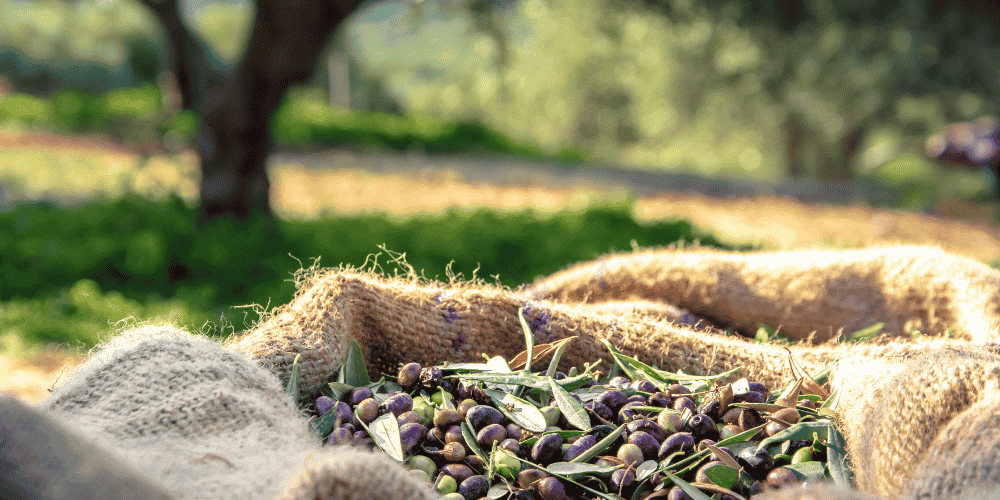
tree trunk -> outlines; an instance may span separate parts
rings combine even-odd
[[[254,214],[271,214],[266,161],[271,145],[269,123],[289,87],[308,78],[316,66],[318,58],[331,33],[361,4],[362,0],[327,1],[315,0],[258,0],[256,16],[246,52],[233,77],[218,101],[210,105],[203,119],[196,146],[202,168],[200,221],[228,215],[242,221]]]

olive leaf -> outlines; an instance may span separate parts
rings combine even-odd
[[[787,352],[791,371],[796,378],[802,380],[802,387],[806,389],[809,393],[818,395],[822,398],[826,398],[829,397],[829,393],[808,374],[796,361],[790,349],[784,348]]]
[[[800,422],[785,429],[761,441],[757,448],[758,452],[773,444],[789,440],[813,440],[814,433],[822,440],[827,440],[831,422],[827,420],[820,421]]]
[[[711,467],[705,470],[704,473],[713,484],[727,489],[731,489],[738,484],[740,478],[739,469],[732,468],[729,466],[724,467],[718,466],[716,467]]]
[[[498,483],[492,485],[488,491],[486,497],[492,500],[498,500],[504,498],[512,491],[507,484],[498,482]]]
[[[641,378],[638,373],[642,373],[654,383],[665,384],[669,382],[696,381],[711,381],[725,378],[734,373],[740,371],[743,367],[737,367],[725,372],[714,375],[690,375],[665,371],[654,368],[626,355],[616,348],[608,341],[604,339],[599,339],[609,350],[617,365],[632,379]]]
[[[549,377],[550,389],[560,410],[570,424],[579,429],[584,430],[591,430],[591,424],[589,415],[580,403],[575,399],[553,379]]]
[[[854,475],[846,449],[846,445],[844,437],[835,425],[831,425],[829,431],[829,438],[827,444],[827,462],[830,475],[835,484],[852,488],[855,487]]]
[[[534,432],[541,432],[545,430],[546,424],[544,416],[537,407],[525,400],[517,397],[509,393],[504,393],[483,388],[483,392],[489,395],[497,409],[503,413],[515,423],[528,430]]]
[[[882,332],[884,324],[880,322],[866,328],[856,331],[845,336],[840,340],[844,342],[853,342],[858,343],[867,341]]]
[[[550,361],[546,374],[549,377],[553,377],[557,370],[558,365],[569,343],[568,341],[562,343],[556,348],[552,358]],[[572,337],[566,340],[571,340],[577,337]]]
[[[621,500],[618,498],[593,489],[585,485],[571,477],[563,474],[554,473],[547,468],[541,465],[519,457],[513,456],[519,461],[530,466],[530,467],[544,471],[550,475],[575,485],[592,494],[600,498],[607,500]],[[603,482],[599,483],[603,486]]]
[[[530,366],[533,359],[534,337],[527,322],[524,317],[523,313],[524,307],[518,308],[518,316],[526,344],[526,353],[524,370],[530,372]]]
[[[442,407],[445,409],[456,409],[452,403],[451,399],[448,394],[443,387],[439,387],[439,393],[441,397],[442,403]]]
[[[370,424],[372,425],[366,425],[362,420],[358,420],[372,438],[375,444],[385,453],[398,462],[402,462],[404,458],[399,430],[399,426],[395,416],[391,412],[379,417]]]
[[[442,371],[492,371],[491,367],[484,363],[450,363],[441,366]]]
[[[815,480],[821,480],[825,478],[826,472],[826,468],[823,462],[815,461],[797,463],[783,466],[793,471],[802,479]]]
[[[466,421],[461,422],[461,429],[464,440],[470,450],[486,464],[490,464],[485,454],[479,445],[472,427],[466,418]]]
[[[296,354],[293,363],[290,377],[286,388],[286,392],[294,401],[297,407],[299,404],[298,375],[299,368],[298,364],[302,354]]]
[[[742,466],[728,453],[711,444],[705,443],[706,447],[713,452],[714,456],[722,463],[736,470],[741,470]]]
[[[334,399],[339,400],[343,400],[345,395],[351,392],[355,387],[343,383],[337,382],[329,382],[328,386],[332,392]]]
[[[697,488],[668,471],[664,471],[665,476],[669,479],[694,500],[711,500],[710,496],[706,495]]]
[[[557,462],[548,466],[549,471],[557,474],[561,474],[570,476],[586,474],[607,474],[622,467],[621,465],[607,466],[601,466],[587,463],[569,462]]]
[[[636,476],[636,481],[641,481],[653,475],[659,468],[659,463],[653,459],[645,461],[637,467],[635,472]]]
[[[371,383],[365,361],[363,352],[360,345],[357,340],[352,340],[349,346],[345,362],[338,375],[337,382],[343,383],[355,387],[366,386]]]
[[[537,361],[552,353],[562,345],[569,342],[578,336],[572,336],[546,344],[537,345],[534,353],[532,357],[532,361]],[[523,351],[510,360],[510,367],[513,369],[520,369],[525,365],[527,358],[527,351]]]
[[[794,408],[797,404],[798,398],[804,379],[800,378],[793,383],[779,396],[775,402],[777,405]]]
[[[520,385],[545,390],[549,390],[549,377],[540,376],[524,372],[517,373],[483,373],[456,375],[445,378],[457,378],[463,382],[472,381],[477,381],[491,384],[506,385]],[[585,373],[574,377],[568,377],[555,382],[568,391],[572,391],[581,387],[594,378],[590,375]]]

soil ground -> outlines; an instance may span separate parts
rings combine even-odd
[[[355,213],[379,211],[404,217],[439,212],[455,207],[512,210],[532,208],[544,213],[630,196],[636,199],[635,211],[639,220],[684,218],[732,243],[752,242],[774,250],[820,246],[849,248],[877,244],[905,243],[939,245],[946,250],[987,262],[1000,261],[1000,231],[994,217],[995,205],[956,200],[935,207],[935,215],[874,208],[862,203],[843,205],[843,185],[826,189],[802,185],[770,193],[753,192],[738,183],[710,181],[689,176],[662,176],[607,170],[590,174],[582,169],[567,169],[488,159],[438,159],[397,155],[339,152],[309,155],[277,154],[271,160],[274,208],[283,217],[315,218],[325,213]],[[48,389],[62,372],[82,360],[78,355],[56,350],[46,350],[23,359],[0,355],[0,391],[13,393],[33,404],[45,398]],[[0,148],[32,148],[36,150],[85,150],[140,161],[140,156],[108,141],[54,136],[0,137]],[[157,182],[156,189],[172,188],[191,197],[193,179],[174,175],[173,186]]]

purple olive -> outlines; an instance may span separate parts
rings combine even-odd
[[[581,436],[571,445],[563,455],[563,461],[570,462],[577,457],[590,448],[596,445],[596,438],[592,435],[589,434]]]
[[[549,476],[542,479],[538,482],[536,488],[543,500],[569,500],[570,498],[567,493],[564,484],[558,478]]]
[[[635,473],[633,469],[629,468],[630,469],[619,469],[612,472],[611,481],[615,488],[621,489],[622,488],[627,488],[633,484],[635,480]]]
[[[697,409],[693,400],[689,397],[684,396],[674,399],[673,409],[679,412],[683,412],[684,409],[689,409],[693,413],[697,413]]]
[[[667,436],[667,432],[656,422],[652,420],[641,419],[630,422],[626,427],[626,431],[630,434],[637,431],[644,431],[653,437],[657,442],[657,447]]]
[[[652,460],[657,457],[660,444],[658,441],[649,434],[643,431],[637,431],[630,434],[628,438],[628,443],[633,444],[639,447],[645,460]]]
[[[463,481],[459,484],[458,491],[466,500],[477,500],[480,498],[485,496],[490,487],[490,485],[486,477],[481,475],[473,475]]]
[[[352,435],[350,431],[343,428],[339,428],[334,430],[329,436],[327,440],[327,444],[334,445],[340,445],[347,444],[351,442]]]
[[[476,435],[476,440],[480,447],[484,449],[492,449],[493,445],[501,442],[506,439],[506,431],[504,427],[498,424],[491,424],[482,428]]]
[[[595,400],[589,402],[584,405],[584,408],[588,410],[595,415],[609,422],[613,420],[615,415],[607,405]]]
[[[365,400],[374,397],[372,392],[369,388],[361,386],[363,387],[358,387],[352,390],[348,403],[352,406],[357,406],[361,402]]]
[[[561,456],[563,440],[560,434],[556,433],[551,433],[542,435],[533,446],[531,450],[531,458],[535,463],[539,463],[543,465],[547,465],[551,463]]]
[[[605,391],[598,396],[594,401],[602,403],[608,407],[613,413],[617,413],[627,401],[625,394],[618,390],[613,389]]]
[[[408,393],[398,393],[385,400],[381,406],[385,408],[386,412],[390,412],[397,417],[401,414],[412,410],[413,406],[413,399]]]
[[[608,385],[615,388],[620,389],[625,388],[629,386],[630,382],[628,378],[623,376],[617,376],[609,380]]]
[[[648,380],[644,379],[640,379],[632,382],[631,387],[632,388],[638,391],[649,393],[652,393],[657,391],[656,385],[652,382]]]
[[[421,423],[407,423],[399,427],[400,440],[402,449],[404,453],[407,453],[423,441],[426,436],[427,430]]]
[[[693,416],[688,422],[688,426],[696,441],[707,439],[718,440],[719,436],[719,431],[713,419],[707,415],[699,413]]]
[[[441,472],[452,477],[460,484],[466,479],[474,475],[474,471],[467,465],[459,463],[444,464],[440,469]]]
[[[522,488],[528,488],[533,484],[548,476],[545,472],[539,469],[531,468],[527,469],[524,469],[519,472],[517,478],[518,485]]]
[[[493,407],[485,405],[478,405],[471,408],[467,411],[466,416],[473,429],[477,432],[489,425],[494,424],[500,424],[503,419],[502,413]]]
[[[336,401],[331,398],[327,396],[320,396],[316,401],[315,405],[317,410],[320,415],[326,414],[329,410],[335,406]]]
[[[663,460],[675,452],[686,452],[690,451],[694,448],[695,442],[694,438],[691,433],[685,432],[676,432],[667,438],[661,445],[657,456],[658,460]]]
[[[669,395],[665,393],[661,392],[656,392],[647,397],[647,405],[657,407],[667,407],[671,406],[672,401]]]

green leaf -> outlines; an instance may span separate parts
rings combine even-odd
[[[546,472],[550,475],[554,476],[579,487],[590,493],[606,500],[621,500],[617,498],[591,488],[575,480],[572,477],[557,473],[553,473],[543,466],[515,456],[517,460],[532,467]],[[582,479],[588,478],[585,475]],[[602,480],[599,484],[603,484]]]
[[[464,371],[491,371],[492,369],[490,366],[484,363],[453,363],[441,366],[442,371],[453,371],[457,372]]]
[[[369,425],[363,424],[365,422],[359,421],[373,439],[376,445],[385,453],[398,462],[403,462],[404,456],[401,445],[401,441],[398,422],[392,413],[388,413],[379,417]]]
[[[711,381],[721,379],[726,377],[741,370],[741,367],[737,367],[725,372],[714,375],[691,375],[676,373],[655,369],[637,360],[626,355],[616,348],[607,340],[601,339],[601,341],[608,348],[617,364],[631,379],[640,378],[639,373],[643,374],[652,381],[664,384],[671,382],[694,381]]]
[[[506,484],[499,482],[492,485],[488,491],[486,497],[492,500],[498,500],[506,497],[511,490]]]
[[[541,432],[545,430],[546,425],[544,416],[537,407],[525,400],[517,397],[512,394],[499,392],[487,389],[482,391],[490,396],[498,410],[502,412],[515,423],[528,430],[534,432]],[[512,405],[513,410],[507,410],[507,404]]]
[[[710,496],[706,495],[695,487],[668,471],[664,471],[665,476],[669,479],[694,500],[711,500]]]
[[[353,340],[349,346],[346,360],[340,371],[337,382],[343,383],[355,387],[366,386],[371,384],[362,350],[360,345],[357,340]]]
[[[756,332],[754,337],[754,341],[759,344],[767,344],[769,341],[769,333],[767,327],[759,327]]]
[[[524,307],[518,308],[518,316],[522,330],[525,339],[527,355],[527,359],[525,363],[524,371],[529,372],[533,356],[534,338],[529,326],[524,317],[523,312]]]
[[[570,476],[586,474],[608,474],[622,467],[621,465],[607,466],[599,466],[594,464],[573,462],[557,462],[548,466],[549,471],[558,474]]]
[[[590,448],[588,449],[572,460],[572,462],[581,463],[587,462],[610,447],[619,437],[626,424],[623,424],[610,434]]]
[[[843,435],[835,425],[831,425],[829,431],[829,437],[827,445],[827,463],[830,475],[835,484],[851,488],[855,487],[854,475],[849,458],[847,454],[845,440]]]
[[[729,466],[715,466],[704,471],[705,474],[713,484],[732,490],[735,485],[738,484],[740,479],[739,470],[733,468]]]
[[[500,373],[512,373],[507,362],[503,357],[499,356],[494,357],[489,359],[487,365],[493,372]]]
[[[818,435],[820,439],[827,440],[829,428],[832,424],[828,421],[818,421],[800,422],[777,433],[761,441],[757,448],[757,451],[762,450],[773,444],[789,440],[807,440],[812,441],[814,433]]]
[[[636,481],[641,481],[651,476],[659,469],[659,463],[653,459],[645,461],[637,467],[635,472],[636,476]]]
[[[353,391],[355,387],[339,382],[329,382],[328,385],[332,392],[333,398],[339,401],[343,400],[345,395]]]
[[[802,478],[812,480],[821,480],[825,478],[826,472],[826,468],[824,462],[814,461],[796,463],[795,464],[785,465],[784,467],[793,471]]]
[[[589,415],[580,403],[575,399],[553,379],[549,377],[550,388],[557,404],[560,410],[570,424],[579,429],[584,430],[591,430],[591,424]]]
[[[466,421],[461,422],[461,429],[465,442],[473,453],[481,459],[484,463],[489,464],[488,458],[478,444],[473,428],[466,419]]]
[[[452,403],[448,393],[443,387],[439,387],[439,394],[441,395],[442,405],[443,409],[456,409]]]
[[[286,388],[286,392],[293,400],[297,407],[299,403],[298,374],[299,368],[298,362],[302,355],[297,353],[294,359],[290,377]]]
[[[842,341],[847,342],[853,342],[858,343],[866,341],[872,338],[882,332],[884,324],[880,322],[868,327],[849,334],[843,337]]]
[[[585,434],[585,431],[567,431],[564,430],[560,431],[545,432],[545,434],[559,434],[563,439],[565,441],[571,438]],[[532,446],[536,443],[539,438],[534,436],[521,441],[521,444],[528,447]]]
[[[561,359],[569,344],[570,343],[566,342],[559,345],[559,346],[554,353],[552,358],[547,369],[546,376],[550,377],[554,376],[557,370],[558,365]]]
[[[520,385],[540,389],[547,391],[550,389],[548,379],[548,377],[540,376],[524,372],[517,373],[494,373],[466,374],[446,377],[448,378],[457,378],[463,381],[475,381],[484,382],[489,384],[508,385]],[[589,374],[582,374],[575,377],[569,377],[556,381],[560,386],[569,391],[575,390],[584,385],[594,378]]]
[[[309,422],[309,428],[321,439],[329,436],[336,424],[336,420],[340,412],[332,410]]]

